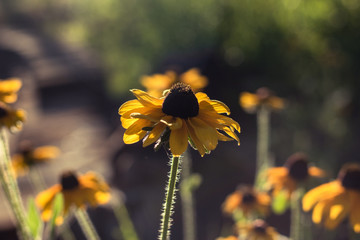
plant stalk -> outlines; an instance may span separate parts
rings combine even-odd
[[[76,218],[82,229],[86,237],[86,239],[91,240],[100,240],[100,238],[98,234],[85,209],[79,208],[81,209],[77,209],[75,213]]]

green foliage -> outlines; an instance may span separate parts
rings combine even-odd
[[[64,201],[62,193],[57,193],[53,202],[52,212],[52,216],[48,224],[48,230],[49,238],[47,239],[55,239],[55,232],[56,222],[59,217],[61,217],[63,210],[64,205]]]
[[[35,202],[33,198],[29,198],[27,206],[28,206],[27,221],[27,225],[29,226],[31,234],[34,239],[42,239],[42,233],[44,224],[36,207],[36,206]]]
[[[281,190],[283,191],[281,191],[273,197],[272,204],[272,209],[275,214],[282,214],[288,209],[289,205],[289,200],[287,191]]]

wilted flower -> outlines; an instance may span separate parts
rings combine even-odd
[[[256,110],[262,106],[264,106],[270,109],[275,110],[279,110],[283,109],[285,104],[283,99],[275,96],[273,94],[268,88],[264,87],[262,87],[257,90],[255,94],[247,92],[243,92],[240,94],[239,101],[240,106],[246,111],[252,113],[256,112]]]
[[[52,159],[56,158],[59,155],[60,151],[57,147],[53,146],[43,146],[35,148],[32,147],[30,142],[27,142],[27,141],[22,143],[20,148],[20,152],[13,155],[12,158],[12,167],[14,171],[16,176],[20,176],[26,174],[32,166],[42,163],[47,162]]]
[[[21,80],[14,78],[10,78],[12,79],[0,80],[0,101],[7,103],[12,103],[16,101],[17,99],[17,93],[21,87],[23,85],[22,84]]]
[[[168,89],[176,82],[181,82],[186,84],[190,86],[194,92],[198,92],[207,86],[208,82],[207,78],[201,75],[199,69],[193,68],[177,77],[177,74],[173,71],[168,71],[164,74],[155,74],[151,76],[144,76],[141,80],[141,84],[147,89],[147,93],[152,96],[159,98],[163,96],[163,92]]]
[[[254,223],[244,225],[242,224],[238,224],[239,238],[239,239],[254,240],[275,240],[278,238],[279,234],[273,227],[268,226],[268,225],[265,221],[258,219],[253,222]]]
[[[0,127],[6,127],[11,131],[21,130],[22,126],[22,124],[25,120],[25,111],[21,109],[13,109],[9,106],[2,102],[0,102]]]
[[[177,83],[172,87],[164,98],[156,98],[143,91],[135,89],[131,91],[137,99],[126,102],[119,109],[122,125],[126,130],[124,134],[123,139],[126,144],[130,144],[135,143],[143,139],[143,146],[146,147],[160,139],[168,136],[170,149],[173,155],[178,156],[182,154],[186,149],[188,145],[188,141],[198,150],[201,156],[215,149],[219,140],[224,141],[228,141],[234,139],[240,143],[235,131],[240,132],[240,127],[238,123],[232,119],[221,114],[225,113],[229,115],[231,110],[222,102],[210,99],[206,94],[201,92],[194,94],[190,87],[182,83]],[[223,132],[222,134],[218,130]],[[228,135],[227,137],[223,133]]]
[[[228,214],[233,214],[235,210],[239,210],[243,212],[244,216],[255,215],[259,214],[263,216],[267,214],[269,210],[269,206],[271,202],[270,196],[266,193],[257,192],[256,190],[249,186],[240,186],[236,191],[228,196],[222,206],[224,212]]]
[[[327,229],[334,229],[347,217],[349,217],[350,223],[356,233],[360,233],[360,164],[346,164],[340,171],[337,179],[331,182],[319,186],[306,193],[302,201],[304,212],[313,209],[312,219],[314,223],[318,224],[322,223]]]
[[[57,184],[44,191],[39,193],[36,198],[36,203],[42,212],[41,216],[44,221],[48,221],[50,219],[52,212],[52,207],[54,199],[57,193],[62,193],[64,198],[64,208],[62,216],[65,216],[69,211],[71,207],[82,208],[86,207],[88,205],[94,207],[98,205],[107,203],[110,199],[110,189],[106,182],[93,172],[89,172],[83,175],[77,176],[73,171],[63,173],[60,180],[60,184]],[[57,224],[61,224],[62,220],[57,218]]]
[[[302,153],[295,153],[288,158],[284,166],[285,167],[275,167],[268,169],[267,176],[267,181],[270,186],[273,190],[274,195],[278,194],[281,190],[285,190],[290,198],[291,193],[297,189],[299,182],[305,181],[309,177],[322,177],[325,175],[324,171],[319,168],[311,166],[308,166],[308,163],[306,155]]]

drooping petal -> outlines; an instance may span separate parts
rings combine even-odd
[[[153,125],[152,124],[149,120],[145,119],[139,119],[136,121],[129,127],[127,129],[125,132],[126,135],[130,135],[139,133],[144,127],[148,127]]]
[[[310,168],[309,166],[308,172],[310,176],[315,177],[323,177],[325,176],[325,172],[321,169],[316,167],[311,166]]]
[[[318,203],[317,203],[314,208],[313,212],[312,217],[313,222],[317,224],[321,223],[321,222],[323,218],[324,212],[325,207],[326,209],[326,203],[329,201],[322,201]]]
[[[347,194],[344,192],[344,193],[339,195],[332,199],[331,205],[329,209],[329,214],[330,215],[326,216],[325,222],[325,226],[329,229],[333,229],[337,227],[344,218],[348,215],[350,207],[349,208],[348,198]]]
[[[197,150],[203,158],[204,154],[205,156],[206,150],[202,143],[196,135],[195,131],[191,125],[192,124],[188,123],[188,120],[186,120],[186,124],[187,124],[188,131],[190,138],[194,144]]]
[[[230,114],[230,110],[228,107],[228,106],[221,102],[216,100],[205,100],[199,103],[199,108],[200,106],[201,111],[214,111],[219,114],[225,113],[228,115]]]
[[[125,134],[124,133],[123,140],[126,145],[127,144],[132,144],[137,142],[144,138],[147,132],[145,131],[141,131],[138,133],[129,135]]]
[[[196,117],[192,117],[194,118],[189,118],[188,121],[193,129],[194,129],[196,135],[200,141],[205,147],[208,151],[214,150],[218,144],[218,140],[217,131],[213,128],[200,119]]]
[[[135,96],[144,106],[156,108],[162,108],[162,105],[164,100],[162,99],[156,98],[143,91],[137,89],[134,89],[130,90]]]
[[[54,146],[40,146],[42,147],[38,147],[32,151],[32,157],[38,161],[44,161],[55,158],[60,154],[60,149]]]
[[[156,141],[156,140],[160,138],[161,134],[162,134],[166,127],[166,125],[162,123],[157,123],[147,136],[144,140],[143,145],[143,147],[146,147],[150,145]]]
[[[131,100],[124,103],[120,106],[118,111],[119,115],[124,115],[126,112],[134,110],[134,109],[143,108],[144,106],[140,101],[135,99],[136,100]]]
[[[184,153],[187,147],[188,143],[188,133],[187,129],[186,124],[184,121],[181,128],[173,130],[171,130],[170,137],[170,142],[169,140],[170,145],[170,149],[173,155],[175,156],[179,156]]]
[[[321,200],[328,199],[340,194],[341,194],[345,191],[340,182],[336,180],[329,183],[323,184],[313,189],[306,193],[302,200],[303,210],[305,211],[309,211],[315,204]]]
[[[182,119],[177,117],[167,116],[163,117],[160,121],[162,123],[168,126],[171,130],[175,130],[181,128],[183,123]]]
[[[210,98],[207,96],[208,95],[202,92],[199,92],[195,94],[195,95],[198,100],[199,104],[203,101],[208,100],[206,101],[210,101]]]

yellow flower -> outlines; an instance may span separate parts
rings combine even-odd
[[[200,91],[208,85],[208,79],[204,76],[201,75],[199,69],[195,68],[193,68],[189,70],[181,75],[180,75],[179,79],[181,83],[182,82],[190,86],[194,92],[196,92]]]
[[[222,206],[224,212],[228,214],[233,214],[236,209],[241,210],[246,217],[253,214],[259,214],[263,216],[268,214],[269,208],[270,202],[271,204],[271,199],[269,195],[265,193],[261,193],[256,191],[256,190],[249,186],[240,186],[236,191],[228,196]]]
[[[141,84],[147,89],[147,93],[152,96],[159,98],[163,96],[164,91],[170,88],[176,81],[184,83],[190,86],[194,92],[198,92],[207,86],[208,82],[207,78],[201,75],[199,69],[195,68],[192,68],[178,77],[174,71],[168,71],[164,74],[155,74],[151,76],[145,76],[141,78]]]
[[[23,142],[21,146],[21,149],[19,153],[13,155],[12,158],[12,167],[16,176],[20,176],[24,175],[28,172],[31,167],[37,164],[43,163],[55,158],[59,155],[60,151],[57,147],[53,146],[43,146],[35,148],[32,148],[29,142]]]
[[[280,191],[285,190],[287,193],[289,199],[293,191],[295,191],[299,183],[306,180],[309,177],[322,177],[325,175],[324,171],[319,168],[311,166],[309,167],[306,155],[302,153],[295,153],[288,158],[286,162],[284,167],[275,167],[268,169],[267,174],[267,181],[270,186],[273,190],[274,195],[278,194]]]
[[[194,94],[189,86],[181,83],[176,83],[170,90],[165,98],[155,98],[140,90],[135,89],[131,91],[137,99],[126,102],[119,109],[122,125],[126,130],[124,134],[123,139],[126,144],[130,144],[135,143],[143,139],[143,146],[146,147],[169,134],[169,146],[173,155],[180,156],[186,149],[188,145],[188,140],[199,152],[201,156],[215,149],[218,143],[218,140],[227,141],[234,139],[240,144],[239,139],[235,132],[236,131],[240,132],[240,127],[238,123],[231,118],[221,115],[223,113],[230,114],[229,108],[222,102],[210,99],[206,94],[201,92]],[[218,130],[222,130],[221,134]],[[223,133],[228,135],[227,137]]]
[[[16,101],[17,99],[17,93],[21,87],[22,86],[22,82],[19,79],[13,78],[9,79],[0,81],[0,101],[7,103],[12,103]]]
[[[169,89],[176,79],[176,73],[172,71],[168,71],[164,74],[155,74],[151,76],[143,76],[141,79],[141,84],[146,88],[148,93],[152,96],[157,97],[159,98],[163,96],[163,92],[167,89]]]
[[[349,217],[351,226],[356,233],[360,233],[360,164],[347,164],[340,171],[337,179],[331,182],[319,186],[306,193],[302,202],[304,211],[310,211],[313,207],[312,221],[317,224],[322,223],[327,229],[334,229],[347,217]]]
[[[272,92],[267,88],[266,87],[262,87],[257,90],[255,94],[253,94],[248,92],[244,92],[240,94],[239,101],[240,106],[246,111],[252,113],[254,113],[259,107],[264,106],[270,109],[275,110],[279,110],[283,109],[285,104],[283,99],[279,98],[280,97],[273,96]]]
[[[67,172],[61,175],[61,183],[55,185],[44,191],[39,193],[36,198],[36,203],[41,211],[41,216],[44,221],[47,221],[51,218],[53,201],[57,193],[62,193],[64,198],[64,207],[62,216],[67,215],[71,207],[82,208],[86,207],[88,205],[94,207],[101,204],[106,204],[110,199],[110,189],[106,182],[102,180],[99,176],[92,172],[89,172],[85,174],[80,176],[76,176],[74,172]],[[62,224],[62,217],[61,219],[57,219],[57,224]]]
[[[273,240],[278,239],[279,233],[272,227],[268,226],[268,224],[262,220],[258,219],[253,222],[253,223],[245,225],[241,224],[238,224],[237,229],[238,227],[239,235],[239,239],[254,240]]]
[[[10,131],[21,130],[22,128],[22,124],[25,120],[25,111],[21,109],[13,109],[9,106],[2,102],[0,102],[0,127],[7,127]]]

